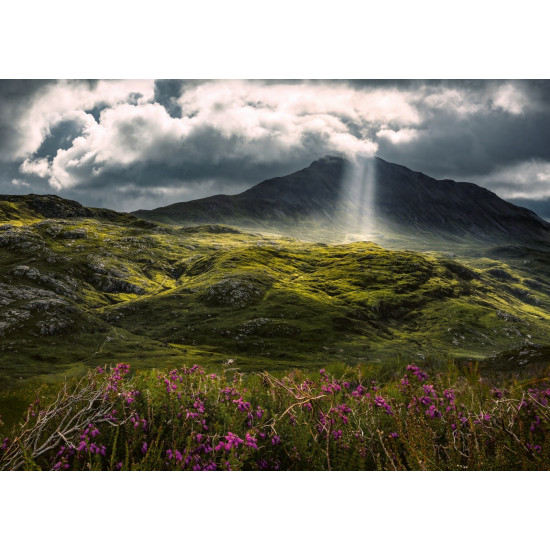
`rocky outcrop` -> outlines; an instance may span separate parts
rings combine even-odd
[[[97,274],[91,277],[91,282],[94,287],[106,293],[128,293],[141,295],[145,293],[145,290],[140,286],[123,279],[106,275],[101,275]]]
[[[24,265],[20,265],[10,270],[10,274],[17,277],[22,277],[48,287],[55,291],[57,293],[69,297],[74,300],[79,299],[76,291],[79,285],[76,281],[67,275],[55,274],[47,274],[40,272],[37,268]]]
[[[0,248],[5,248],[9,250],[14,250],[22,252],[30,252],[35,253],[45,248],[45,243],[42,237],[34,231],[27,229],[17,228],[13,227],[0,233]]]
[[[4,306],[0,310],[0,336],[4,337],[10,333],[22,329],[23,324],[33,323],[27,330],[37,330],[37,334],[46,335],[60,334],[74,324],[74,319],[80,315],[78,308],[51,291],[24,285],[19,286],[0,284],[0,306]]]
[[[203,299],[208,305],[230,307],[237,309],[244,308],[259,301],[266,293],[269,287],[269,283],[263,279],[245,275],[227,277],[208,287],[203,294]]]

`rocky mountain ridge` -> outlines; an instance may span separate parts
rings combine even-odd
[[[469,240],[482,243],[497,242],[534,242],[550,243],[550,224],[531,211],[507,202],[490,191],[472,183],[437,180],[419,172],[377,158],[362,160],[363,166],[358,167],[340,157],[328,156],[314,162],[308,167],[289,175],[264,181],[237,195],[219,195],[187,202],[177,203],[152,210],[140,210],[133,212],[135,216],[152,221],[182,225],[210,223],[222,223],[249,230],[265,230],[311,240],[345,240],[347,234],[357,235],[357,241],[364,235],[382,244],[386,238],[410,236],[413,232],[429,238],[453,241]],[[372,172],[371,183],[365,174]],[[322,239],[324,233],[333,238]],[[361,225],[368,225],[367,233]]]

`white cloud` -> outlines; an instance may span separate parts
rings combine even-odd
[[[494,108],[499,108],[506,112],[516,115],[522,114],[527,109],[534,106],[530,101],[528,97],[523,90],[516,85],[508,83],[498,87],[495,91],[492,98],[492,103]]]
[[[520,83],[511,82],[491,84],[481,89],[455,88],[444,86],[424,86],[419,91],[419,101],[429,109],[440,110],[445,110],[461,116],[469,116],[483,112],[487,113],[493,110],[500,110],[515,115],[521,114],[527,110],[535,109],[539,105],[530,98]]]
[[[478,88],[461,88],[440,84],[427,84],[414,87],[356,87],[344,82],[263,83],[251,81],[211,81],[184,88],[177,101],[182,113],[180,118],[173,118],[162,105],[154,102],[154,83],[150,81],[102,81],[92,88],[85,83],[61,81],[45,86],[33,99],[29,107],[15,122],[20,139],[11,156],[19,159],[21,173],[45,179],[57,190],[93,185],[106,175],[143,166],[158,165],[182,171],[181,181],[170,175],[170,186],[181,186],[195,180],[184,175],[189,164],[215,166],[232,161],[254,164],[284,164],[293,159],[318,157],[324,154],[338,152],[349,155],[375,155],[379,142],[399,146],[412,142],[429,131],[431,122],[443,111],[459,117],[476,116],[480,112],[504,111],[517,116],[533,106],[522,87],[515,83],[497,83]],[[36,158],[36,152],[59,123],[73,120],[81,133],[64,149],[58,149],[52,158]],[[99,121],[85,112],[95,107],[101,107]],[[166,182],[151,180],[150,187],[162,187]]]
[[[84,111],[93,109],[96,105],[115,105],[119,103],[128,101],[130,94],[137,94],[142,96],[137,102],[143,103],[152,100],[154,89],[154,81],[125,81],[106,80],[98,82],[94,87],[82,82],[73,82],[59,81],[42,86],[32,98],[29,105],[19,113],[2,112],[2,116],[12,124],[14,132],[18,137],[17,142],[9,151],[9,159],[20,159],[35,153],[49,133],[52,126],[59,122],[65,113],[79,111],[84,115]]]
[[[58,150],[51,164],[49,175],[51,184],[55,189],[69,188],[101,175],[105,168],[117,168],[126,167],[139,162],[172,162],[176,160],[177,149],[182,146],[182,141],[188,130],[181,120],[171,118],[163,107],[157,104],[145,104],[137,105],[121,104],[102,112],[99,124],[91,116],[81,135],[76,138],[68,150]]]
[[[376,136],[380,139],[385,139],[389,141],[394,144],[405,143],[409,142],[415,139],[418,135],[419,131],[413,128],[404,128],[400,130],[396,131],[386,127],[382,127],[382,129],[377,132]]]
[[[89,115],[79,116],[83,126],[82,135],[76,138],[68,149],[58,151],[50,165],[45,159],[24,160],[21,171],[47,177],[55,189],[69,188],[99,176],[107,170],[127,167],[141,163],[160,163],[171,166],[193,162],[217,163],[230,159],[250,158],[255,163],[281,162],[290,156],[300,154],[309,149],[318,149],[319,156],[325,152],[372,155],[376,152],[377,145],[369,139],[355,136],[350,131],[343,117],[353,116],[356,123],[362,123],[368,111],[358,114],[358,107],[347,105],[330,96],[328,87],[313,101],[313,86],[262,86],[255,84],[249,86],[244,82],[215,82],[200,86],[182,95],[180,102],[182,109],[182,118],[172,118],[161,104],[141,102],[136,105],[120,103],[102,110],[99,122]],[[377,96],[371,103],[379,106],[370,113],[372,120],[394,120],[397,115],[409,120],[412,116],[399,101],[395,106]],[[75,111],[63,115],[77,118]],[[352,96],[357,99],[358,93],[347,91]]]
[[[473,94],[466,90],[450,88],[440,87],[433,88],[429,87],[425,87],[420,92],[422,97],[419,98],[422,103],[430,109],[439,110],[444,110],[464,116],[473,114],[488,107],[484,97],[482,97],[477,94]]]
[[[21,173],[31,175],[35,175],[41,178],[47,178],[50,174],[50,166],[48,160],[44,158],[40,158],[35,160],[27,159],[26,158],[19,168]]]
[[[203,116],[224,127],[242,123],[245,129],[252,123],[263,122],[266,126],[289,123],[311,115],[330,115],[338,119],[352,121],[356,123],[389,124],[417,124],[421,117],[417,110],[412,104],[413,94],[395,89],[355,89],[345,84],[314,84],[310,83],[266,85],[262,83],[242,81],[214,81],[205,83],[184,93],[178,101],[185,115]]]
[[[537,200],[550,198],[550,162],[533,159],[494,171],[489,175],[477,177],[476,181],[480,184],[489,188],[502,197],[506,199],[537,199]]]

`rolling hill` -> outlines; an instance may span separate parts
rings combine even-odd
[[[550,270],[546,252],[522,245],[503,245],[480,248],[459,259],[453,251],[426,253],[387,250],[369,241],[340,244],[309,243],[285,237],[267,237],[219,225],[180,228],[144,221],[125,214],[92,209],[55,197],[29,196],[3,196],[0,206],[0,389],[40,375],[51,379],[81,373],[95,365],[124,361],[140,368],[198,362],[215,369],[235,365],[241,370],[311,368],[338,362],[353,364],[399,357],[418,358],[435,353],[470,359],[484,359],[502,351],[515,361],[537,356],[550,337]]]

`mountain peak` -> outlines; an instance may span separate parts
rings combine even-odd
[[[312,162],[309,167],[316,165],[340,164],[344,163],[346,159],[343,155],[339,155],[329,154],[331,155],[326,155]]]
[[[212,197],[134,213],[139,217],[150,220],[185,225],[219,223],[235,226],[242,229],[276,232],[310,240],[346,240],[350,234],[386,245],[394,239],[404,240],[485,242],[489,243],[537,241],[550,242],[550,225],[528,210],[512,205],[486,189],[471,183],[438,180],[400,165],[389,162],[379,157],[369,157],[354,163],[339,155],[326,155],[313,162],[307,167],[286,176],[266,180],[237,195]]]

